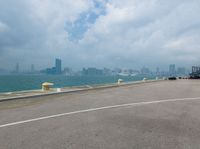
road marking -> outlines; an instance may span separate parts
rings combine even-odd
[[[40,117],[32,119],[25,120],[21,121],[14,122],[1,125],[0,124],[0,128],[2,128],[10,126],[19,125],[21,124],[33,122],[47,119],[70,115],[83,113],[96,111],[109,109],[125,107],[130,107],[146,105],[151,104],[162,103],[169,102],[184,101],[199,100],[200,98],[200,97],[197,97],[193,98],[184,98],[170,99],[160,100],[145,102],[140,102],[124,104],[109,106],[101,107],[97,108],[93,108],[89,109],[76,111],[64,113],[57,114],[48,116]]]

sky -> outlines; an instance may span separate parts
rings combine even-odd
[[[162,69],[166,69],[170,63],[179,66],[189,67],[193,65],[200,65],[200,0],[106,0],[15,0],[0,0],[0,68],[13,69],[18,62],[21,69],[30,69],[31,64],[35,64],[35,68],[40,69],[53,66],[55,58],[61,58],[64,66],[79,69],[83,67],[97,67],[101,68],[105,67],[112,68],[118,67],[125,68],[140,68],[144,66],[152,68],[160,67]]]

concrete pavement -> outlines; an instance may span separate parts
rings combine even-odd
[[[5,126],[0,128],[0,149],[36,149],[44,148],[60,149],[64,148],[71,149],[83,148],[84,149],[104,148],[109,149],[123,148],[144,149],[167,149],[171,148],[176,149],[198,149],[200,145],[199,139],[200,137],[200,81],[196,80],[180,80],[176,81],[170,81],[156,82],[144,84],[127,86],[123,86],[116,88],[110,88],[98,90],[91,90],[78,93],[55,95],[34,98],[30,98],[10,101],[0,103],[0,126]],[[12,125],[4,125],[6,124],[14,124]],[[133,104],[128,106],[127,104]]]

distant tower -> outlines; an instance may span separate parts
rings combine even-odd
[[[34,64],[32,64],[31,67],[31,71],[32,73],[35,72]]]
[[[160,74],[160,70],[158,66],[156,69],[156,74]]]
[[[18,73],[19,73],[19,63],[17,63],[15,68],[15,72]]]
[[[62,61],[60,59],[56,59],[55,62],[55,68],[56,74],[61,74],[62,70]]]
[[[175,64],[171,64],[170,66],[169,64],[169,74],[171,75],[175,75],[176,71],[175,68]]]

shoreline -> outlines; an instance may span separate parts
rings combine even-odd
[[[122,79],[126,82],[133,81],[137,81],[141,80],[145,77],[149,79],[154,79],[158,76],[138,76],[133,77],[129,76],[63,76],[51,75],[35,76],[31,75],[27,76],[28,75],[23,76],[19,75],[20,76],[0,76],[0,94],[3,93],[22,92],[24,92],[32,90],[40,90],[41,88],[42,83],[46,82],[50,82],[54,83],[54,87],[56,88],[71,87],[69,88],[89,85],[91,86],[108,84],[115,83],[119,80],[117,79]],[[162,78],[161,75],[160,78]]]
[[[134,85],[148,83],[161,81],[165,81],[163,79],[159,79],[157,80],[153,79],[151,80],[147,80],[143,81],[143,80],[138,81],[134,81],[126,82],[120,84],[114,83],[103,84],[89,85],[81,86],[71,87],[67,87],[61,88],[61,92],[60,90],[58,93],[57,88],[53,88],[49,91],[42,91],[41,89],[35,90],[28,90],[12,92],[8,92],[0,93],[0,102],[12,100],[22,99],[27,98],[39,97],[52,95],[59,94],[63,94],[79,92],[84,91],[94,90],[110,88],[124,86],[130,85]]]

